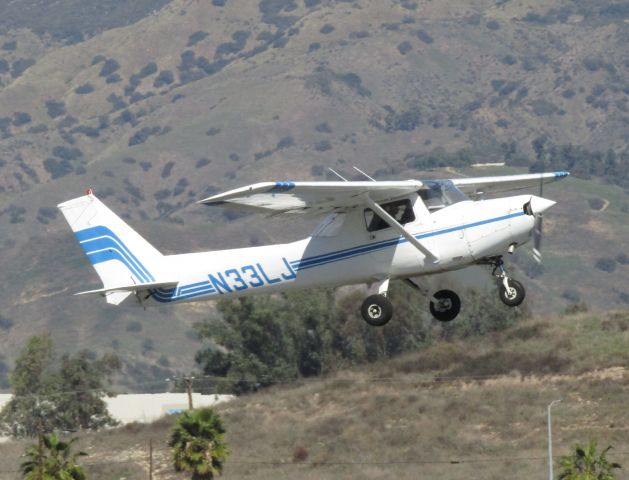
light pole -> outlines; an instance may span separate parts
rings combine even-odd
[[[561,399],[557,400],[553,400],[547,407],[547,415],[548,437],[548,444],[549,466],[549,480],[554,480],[553,467],[552,442],[552,425],[551,410],[553,406],[561,401]]]

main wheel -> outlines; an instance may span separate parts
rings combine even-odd
[[[505,289],[504,285],[500,285],[499,295],[502,302],[506,305],[510,307],[514,307],[520,305],[523,301],[525,297],[525,289],[521,283],[512,279],[508,279],[509,286],[509,290]]]
[[[433,299],[430,302],[430,312],[438,321],[447,322],[453,320],[460,313],[461,302],[459,296],[454,292],[450,290],[440,290],[433,295]]]
[[[380,294],[375,294],[366,298],[363,303],[361,309],[361,313],[364,320],[369,324],[373,326],[382,326],[389,322],[393,314],[393,307],[391,302],[387,298]]]

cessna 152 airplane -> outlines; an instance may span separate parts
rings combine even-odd
[[[141,305],[175,303],[280,291],[288,289],[367,283],[377,292],[365,298],[361,310],[364,320],[374,326],[385,325],[391,318],[394,311],[386,293],[391,279],[404,279],[413,287],[420,289],[416,279],[421,276],[460,269],[477,264],[491,265],[499,287],[500,298],[508,307],[522,304],[526,292],[521,284],[507,275],[501,257],[535,237],[535,252],[539,253],[542,214],[556,202],[538,196],[522,195],[483,200],[484,195],[538,186],[567,177],[569,172],[437,180],[376,181],[367,176],[369,181],[278,182],[258,183],[204,199],[197,203],[209,205],[225,205],[273,215],[305,214],[326,216],[310,237],[292,243],[208,252],[163,255],[109,209],[89,189],[86,195],[58,205],[103,283],[103,288],[86,292],[103,295],[108,303],[117,305],[132,299]],[[461,303],[457,293],[441,289],[430,297],[430,311],[437,320],[452,321],[459,312]]]

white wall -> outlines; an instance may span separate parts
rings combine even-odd
[[[111,416],[122,424],[134,422],[152,422],[165,415],[176,413],[188,409],[188,397],[186,393],[159,393],[155,394],[125,394],[103,398]],[[193,407],[211,406],[230,400],[235,396],[229,395],[203,395],[199,393],[193,393]],[[0,409],[12,399],[12,394],[0,394]],[[0,443],[9,439],[0,436]]]

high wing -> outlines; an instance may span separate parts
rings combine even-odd
[[[503,176],[481,177],[455,178],[451,180],[456,187],[466,194],[472,196],[479,196],[485,194],[497,193],[521,189],[538,187],[542,184],[550,183],[569,176],[569,172],[559,171],[560,172],[541,173]]]
[[[272,215],[286,213],[313,214],[323,214],[335,211],[342,211],[356,206],[365,204],[364,197],[367,193],[374,202],[382,202],[405,196],[422,188],[423,182],[415,180],[404,181],[339,181],[317,182],[269,182],[259,183],[236,189],[204,199],[198,202],[207,205],[227,205],[260,212],[265,212]]]

